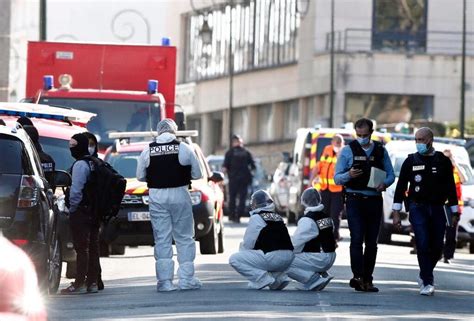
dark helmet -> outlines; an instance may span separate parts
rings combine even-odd
[[[250,205],[253,211],[254,210],[260,208],[262,208],[274,203],[271,197],[266,191],[262,190],[258,190],[252,194],[251,199]]]
[[[301,204],[306,207],[313,207],[317,206],[321,204],[321,196],[319,192],[315,188],[311,187],[303,191],[302,195],[301,196]]]

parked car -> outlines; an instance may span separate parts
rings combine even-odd
[[[136,180],[136,170],[138,158],[143,149],[148,147],[149,142],[128,142],[123,140],[107,151],[105,158],[117,171],[127,179],[127,186],[121,209],[116,217],[105,226],[104,233],[105,240],[112,245],[130,246],[149,245],[154,245],[154,240],[152,230],[148,205],[149,201],[147,183]],[[192,143],[189,137],[180,139],[193,145],[201,167],[203,178],[196,180],[192,180],[192,185],[190,190],[195,226],[195,239],[200,242],[200,254],[211,254],[222,253],[224,249],[223,203],[224,197],[219,183],[224,179],[222,173],[212,172],[199,146]]]
[[[44,175],[38,155],[28,135],[18,123],[11,126],[0,126],[0,149],[3,155],[0,165],[0,202],[2,209],[0,213],[0,228],[4,236],[21,248],[29,255],[35,266],[40,286],[44,291],[50,294],[56,293],[60,282],[62,265],[61,261],[62,255],[61,239],[58,232],[58,222],[59,212],[55,202],[55,197],[51,188]],[[71,181],[70,175],[63,171],[55,171],[55,184],[59,187],[64,187],[70,185]]]
[[[463,183],[462,188],[464,206],[459,225],[458,239],[460,243],[465,243],[470,242],[470,250],[474,253],[474,175],[466,149],[462,146],[462,142],[455,140],[451,140],[452,144],[445,144],[450,141],[443,140],[444,143],[437,142],[435,137],[434,148],[439,151],[450,149],[454,158],[467,180]],[[387,244],[391,242],[391,237],[393,233],[402,234],[410,234],[410,224],[408,220],[408,213],[403,205],[400,212],[402,220],[402,229],[394,229],[392,222],[392,213],[393,199],[402,164],[409,154],[416,152],[416,147],[413,139],[410,140],[394,140],[386,144],[386,148],[392,162],[396,178],[394,183],[383,193],[384,218],[379,237],[379,242]]]
[[[266,172],[263,166],[260,158],[254,158],[256,168],[253,174],[252,183],[248,188],[247,198],[246,202],[245,211],[247,215],[250,208],[250,196],[256,191],[260,189],[268,190],[270,186],[270,181]],[[212,171],[222,171],[224,160],[224,155],[210,155],[206,158]],[[228,213],[228,200],[229,198],[227,185],[229,181],[226,174],[223,185],[224,193],[224,211],[227,216]]]
[[[0,117],[5,121],[8,126],[14,127],[19,116],[28,115],[39,133],[39,139],[43,149],[47,154],[51,155],[55,162],[57,170],[67,171],[71,167],[75,160],[72,158],[69,147],[69,140],[74,134],[86,131],[85,124],[94,114],[76,110],[56,107],[52,107],[47,105],[23,103],[0,103]],[[61,189],[57,189],[55,202],[60,209],[57,223],[61,247],[61,255],[62,261],[67,263],[66,276],[72,279],[75,275],[76,267],[76,253],[74,249],[69,224],[69,218],[64,203],[64,194]]]

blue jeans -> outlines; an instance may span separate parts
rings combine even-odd
[[[355,197],[348,194],[346,204],[347,218],[351,236],[350,249],[351,267],[354,277],[361,278],[366,282],[372,282],[377,253],[377,242],[383,211],[383,201],[381,196],[364,197],[360,196]],[[363,243],[365,243],[365,249],[363,249]]]
[[[423,281],[424,285],[433,284],[433,271],[442,254],[444,237],[446,226],[446,220],[443,207],[442,205],[431,205],[411,203],[409,213],[409,220],[412,226],[415,236],[417,251],[417,256],[420,269],[420,277]]]

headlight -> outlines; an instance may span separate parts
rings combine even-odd
[[[125,194],[123,198],[121,203],[124,204],[130,205],[131,204],[143,204],[142,197],[141,195]]]
[[[202,193],[198,191],[191,191],[190,194],[192,205],[196,205],[200,203],[201,203]]]

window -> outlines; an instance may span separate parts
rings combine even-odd
[[[284,117],[284,138],[292,138],[296,137],[296,132],[299,127],[299,113],[300,115],[299,106],[299,100],[293,100],[291,101],[285,102]]]
[[[244,142],[248,140],[248,113],[247,108],[240,108],[236,109],[233,109],[233,134],[237,134],[241,136],[244,141]]]
[[[346,104],[345,121],[355,122],[358,118],[365,117],[375,119],[378,125],[385,124],[394,124],[402,122],[410,122],[416,120],[429,120],[433,118],[433,96],[403,95],[379,94],[346,94]]]
[[[323,127],[329,127],[329,110],[328,95],[320,95],[307,98],[307,113],[306,126],[310,127],[314,127],[316,125],[320,125]]]
[[[2,157],[2,161],[0,163],[0,174],[23,174],[22,162],[25,162],[24,158],[28,158],[23,148],[23,145],[21,141],[15,138],[3,135],[0,135],[0,149],[3,155],[8,155],[8,157]]]
[[[372,49],[377,50],[397,51],[401,50],[423,52],[426,50],[426,38],[427,0],[373,0],[373,16],[372,39]]]
[[[274,123],[272,105],[267,103],[266,105],[258,106],[258,141],[269,141],[273,139],[273,129]]]
[[[196,14],[191,12],[186,18],[186,54],[185,81],[194,81],[227,75],[229,71],[229,42],[232,37],[233,67],[233,72],[241,72],[257,68],[265,68],[296,62],[296,38],[299,25],[299,17],[296,11],[296,0],[248,0],[241,4],[234,5],[231,11],[231,6],[225,3],[207,9],[210,11]],[[206,45],[202,42],[201,29],[206,22],[212,32],[211,43]],[[230,20],[232,24],[232,31],[230,27]]]

